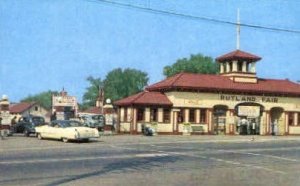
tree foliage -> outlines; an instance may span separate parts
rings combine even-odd
[[[49,91],[42,92],[34,95],[30,95],[21,100],[21,102],[36,102],[38,103],[43,107],[49,110],[50,108],[51,110],[52,102],[52,94],[59,94],[57,93],[59,92],[55,91],[47,90]]]
[[[123,70],[120,68],[118,68],[113,70],[108,73],[104,82],[104,86],[105,96],[107,98],[109,98],[114,101],[128,96],[136,93],[142,91],[145,86],[147,85],[148,81],[148,77],[147,73],[134,69],[126,68],[128,69]]]
[[[86,88],[86,91],[83,96],[83,102],[81,106],[83,109],[91,106],[95,106],[96,100],[97,99],[100,88],[103,88],[104,84],[101,78],[95,78],[91,76],[90,76],[86,79],[89,83],[89,87]]]
[[[167,77],[168,77],[172,76],[181,72],[200,73],[205,74],[216,74],[218,71],[219,67],[217,63],[215,62],[214,62],[213,58],[206,56],[201,55],[203,54],[198,54],[196,55],[191,55],[189,59],[185,58],[181,59],[178,59],[173,65],[169,66],[165,66],[163,70],[163,74]]]

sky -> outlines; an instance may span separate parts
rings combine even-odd
[[[60,91],[63,87],[69,94],[77,97],[79,101],[89,85],[85,78],[89,76],[100,77],[104,80],[107,73],[116,68],[133,68],[149,73],[149,84],[164,80],[163,67],[175,63],[177,59],[187,58],[192,54],[201,54],[215,58],[236,49],[236,26],[208,21],[178,17],[118,6],[96,0],[0,0],[0,95],[7,94],[11,102],[17,102],[28,95],[32,95],[49,90]],[[240,17],[241,23],[292,30],[300,30],[300,1],[296,0],[174,0],[111,0],[111,1],[149,8],[227,21],[236,22],[238,7],[240,11]],[[241,27],[240,49],[262,57],[257,66],[257,75],[262,78],[275,79],[289,79],[293,81],[300,80],[300,33],[282,32],[245,27]]]

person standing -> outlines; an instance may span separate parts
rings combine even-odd
[[[276,119],[274,122],[274,130],[273,128],[274,132],[274,135],[277,135],[278,133],[278,123]]]
[[[254,119],[252,122],[252,134],[255,135],[256,133],[256,124]]]
[[[275,130],[274,132],[275,128],[275,123],[274,125],[275,122],[276,121],[272,122],[271,123],[271,135],[275,135]]]

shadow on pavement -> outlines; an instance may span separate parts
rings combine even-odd
[[[149,170],[154,167],[160,167],[164,166],[164,164],[168,163],[172,163],[179,160],[181,158],[177,157],[173,157],[168,156],[164,157],[155,157],[139,159],[134,161],[131,159],[129,159],[112,163],[108,164],[109,165],[104,166],[102,170],[92,172],[79,175],[72,176],[68,178],[52,182],[53,183],[45,184],[45,186],[52,186],[56,185],[65,184],[74,181],[91,177],[104,175],[110,173],[121,173],[126,171],[127,173],[131,171],[136,171]]]

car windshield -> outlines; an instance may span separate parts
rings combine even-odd
[[[36,124],[41,124],[45,122],[44,118],[40,117],[33,117],[32,120],[33,123]]]
[[[70,127],[78,127],[83,125],[79,122],[77,121],[64,121],[66,122],[62,122],[61,125],[63,128]]]

